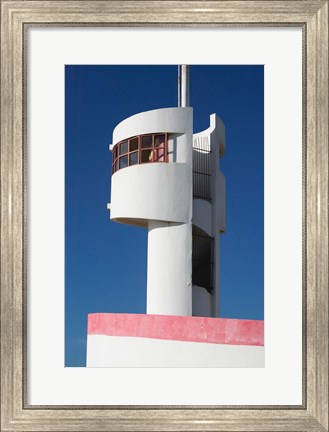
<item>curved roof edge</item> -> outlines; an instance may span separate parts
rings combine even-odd
[[[116,126],[113,132],[113,145],[132,136],[150,133],[164,132],[175,133],[185,133],[191,131],[192,134],[193,124],[193,107],[188,107],[180,108],[180,107],[173,108],[162,108],[138,113],[123,120]]]

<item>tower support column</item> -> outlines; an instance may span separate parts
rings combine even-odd
[[[192,316],[192,227],[191,223],[182,224],[178,223],[155,221],[150,221],[148,228],[148,255],[147,288],[147,314],[156,314],[169,315],[188,316]]]

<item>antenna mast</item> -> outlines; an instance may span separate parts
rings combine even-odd
[[[181,107],[181,67],[182,66],[178,65],[178,84],[177,82],[178,86],[177,88],[178,94],[178,107]]]
[[[181,90],[181,106],[184,107],[188,107],[189,105],[190,94],[189,87],[189,65],[182,65]]]

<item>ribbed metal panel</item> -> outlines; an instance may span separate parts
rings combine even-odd
[[[210,148],[209,141],[208,137],[195,137],[193,143],[193,197],[202,199],[211,200],[211,196],[210,181],[211,174],[210,157],[211,153]]]

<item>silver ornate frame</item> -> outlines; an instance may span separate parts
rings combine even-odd
[[[0,0],[1,4],[1,397],[1,431],[9,431],[254,431],[328,431],[328,192],[328,0],[234,0],[230,1],[212,0],[206,1],[156,0],[47,0]],[[304,116],[303,139],[303,289],[303,402],[301,406],[163,406],[159,407],[147,406],[122,407],[118,406],[55,406],[29,406],[26,402],[25,340],[26,320],[26,263],[27,249],[26,226],[26,113],[25,82],[26,50],[25,29],[29,26],[46,26],[122,25],[143,26],[161,25],[166,26],[295,26],[303,28],[303,110]]]

